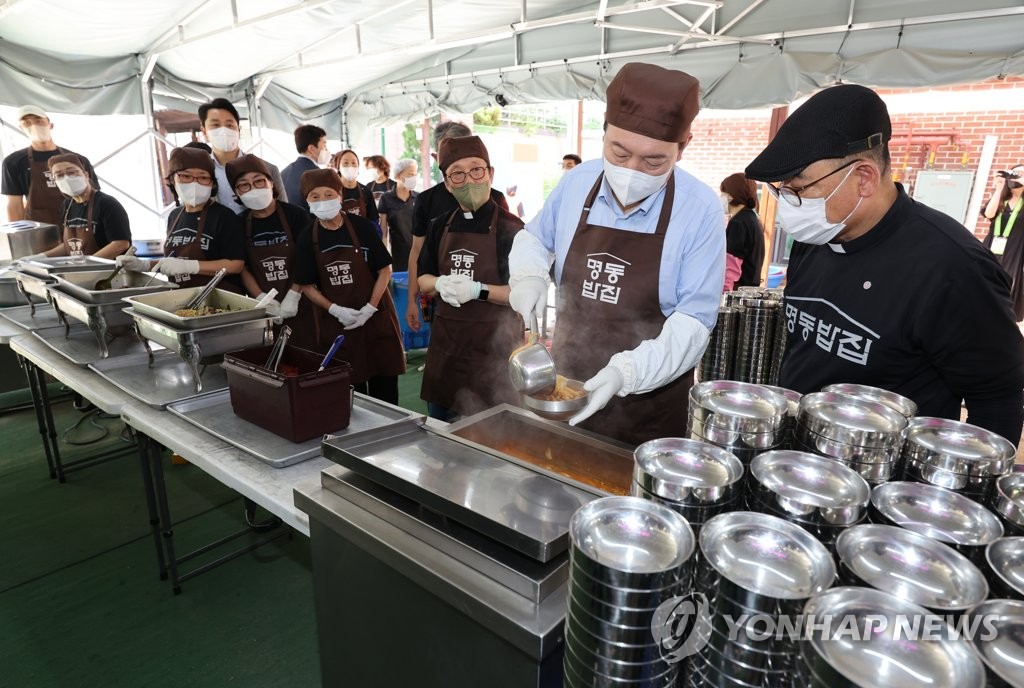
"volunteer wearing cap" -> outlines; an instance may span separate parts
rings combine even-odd
[[[984,242],[1010,277],[1011,281],[1010,289],[1015,319],[1018,323],[1024,320],[1024,218],[1018,223],[1018,216],[1022,207],[1022,195],[1024,195],[1024,166],[1018,165],[1011,170],[998,172],[995,181],[994,193],[984,208],[983,215],[991,221],[989,234],[985,237]]]
[[[387,192],[381,196],[378,207],[383,238],[391,253],[393,260],[393,269],[397,272],[407,272],[412,237],[411,229],[414,204],[418,195],[415,190],[418,183],[418,163],[412,158],[402,158],[395,165],[397,185],[395,189]]]
[[[256,156],[247,154],[230,161],[225,167],[226,173],[238,199],[246,209],[241,215],[245,241],[246,263],[241,275],[242,284],[249,295],[259,299],[272,289],[277,289],[277,297],[269,303],[268,312],[287,322],[293,332],[292,344],[308,348],[315,345],[315,328],[311,303],[301,300],[301,289],[294,281],[297,238],[309,230],[312,218],[306,211],[277,199],[270,172],[265,162]],[[300,309],[304,317],[299,318]]]
[[[558,373],[584,382],[591,396],[586,407],[569,422],[633,444],[659,437],[678,435],[684,430],[688,391],[693,381],[692,367],[700,360],[716,318],[724,274],[725,239],[719,194],[676,166],[690,137],[690,126],[699,109],[699,82],[688,74],[642,63],[624,65],[608,87],[602,160],[586,161],[564,176],[539,213],[516,238],[510,258],[511,306],[525,317],[543,315],[548,291],[548,273],[553,253],[559,297],[553,352]]]
[[[319,332],[319,349],[326,353],[338,334],[344,334],[345,340],[335,357],[351,363],[353,383],[358,391],[393,404],[398,404],[397,376],[405,372],[405,358],[395,308],[388,288],[391,276],[391,258],[378,235],[374,224],[362,217],[344,212],[342,208],[342,180],[333,169],[307,171],[302,178],[302,191],[316,219],[310,231],[299,238],[295,281],[302,286],[303,293],[315,306]]]
[[[508,375],[508,355],[523,342],[524,323],[508,305],[508,258],[514,237],[524,225],[520,219],[498,206],[490,197],[493,172],[486,147],[477,135],[444,139],[439,147],[438,162],[447,186],[460,206],[431,224],[418,259],[418,281],[421,292],[440,298],[434,318],[420,397],[428,402],[429,416],[447,421],[456,415],[470,415],[502,403],[517,404],[519,400]]]
[[[308,212],[308,206],[301,192],[301,177],[304,172],[317,169],[330,163],[331,157],[327,147],[327,139],[325,130],[315,125],[306,124],[298,127],[294,130],[295,147],[299,154],[298,158],[283,169],[281,173],[284,186],[290,203],[299,207]]]
[[[376,225],[379,219],[379,214],[373,194],[367,186],[359,182],[360,167],[359,158],[350,148],[335,154],[332,164],[338,171],[341,177],[343,185],[342,206],[347,213],[360,216],[367,219]]]
[[[56,247],[36,256],[29,256],[25,258],[92,255],[103,258],[113,258],[125,252],[131,246],[131,235],[128,217],[123,207],[115,198],[92,188],[84,163],[76,154],[65,153],[48,158],[48,164],[52,178],[65,198],[62,204],[60,226],[63,231],[63,242]]]
[[[215,166],[215,173],[217,181],[217,201],[238,214],[245,208],[235,199],[233,190],[227,178],[225,165],[242,154],[239,147],[240,135],[240,118],[237,110],[231,102],[223,98],[218,98],[199,106],[198,113],[202,132],[213,151],[212,156]],[[278,167],[266,162],[280,200],[289,201]]]
[[[118,256],[117,262],[134,271],[155,270],[169,276],[182,287],[196,287],[205,285],[223,267],[232,275],[238,275],[243,271],[245,254],[244,239],[238,216],[212,198],[218,192],[213,161],[209,155],[196,148],[175,148],[169,156],[167,182],[176,201],[181,207],[171,212],[167,222],[167,234],[164,244],[165,257],[155,262],[131,256]],[[224,279],[218,287],[240,291],[240,287]]]
[[[891,176],[888,146],[892,128],[885,104],[872,90],[856,85],[839,85],[817,93],[791,115],[765,150],[746,168],[746,177],[772,183],[766,188],[779,198],[776,212],[784,230],[795,240],[788,269],[784,308],[789,336],[779,384],[806,394],[832,383],[858,383],[884,388],[908,397],[918,405],[918,415],[958,419],[965,400],[970,422],[993,431],[1017,444],[1024,418],[1024,341],[1014,322],[1009,296],[1009,279],[988,250],[948,216],[912,200]]]
[[[74,154],[69,150],[59,147],[52,140],[53,125],[44,110],[37,106],[28,105],[20,108],[17,114],[20,128],[30,140],[29,147],[10,154],[3,160],[0,193],[7,197],[6,208],[8,222],[24,220],[60,225],[62,217],[61,211],[64,197],[52,178],[47,163],[51,157],[61,154]],[[100,186],[89,160],[83,156],[75,154],[81,162],[94,190],[98,190]]]
[[[765,253],[764,231],[756,212],[757,206],[756,184],[741,173],[736,173],[727,177],[721,182],[720,189],[726,200],[726,212],[729,218],[726,230],[726,252],[740,261],[740,274],[733,287],[746,286],[761,286],[761,274]]]

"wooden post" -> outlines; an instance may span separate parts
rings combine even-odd
[[[762,283],[767,284],[767,273],[772,259],[775,240],[775,227],[776,199],[769,193],[763,192],[760,199],[759,210],[759,215],[762,225],[765,229],[766,250],[765,254],[768,259],[763,263],[761,277]],[[772,141],[788,115],[788,106],[781,106],[772,110],[767,144]]]

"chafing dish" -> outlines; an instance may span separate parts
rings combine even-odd
[[[89,270],[91,271],[59,272],[53,274],[59,289],[73,296],[83,303],[94,304],[120,303],[125,297],[177,289],[178,285],[167,280],[163,275],[123,271],[114,277],[111,289],[98,291],[94,288],[97,282],[110,276],[111,270]]]
[[[94,256],[65,256],[42,258],[25,261],[19,261],[21,271],[38,277],[54,279],[54,273],[63,272],[108,270],[112,271],[116,265],[114,260],[107,259]]]
[[[203,287],[181,288],[172,292],[167,291],[123,298],[133,307],[135,312],[150,319],[166,324],[178,331],[196,330],[266,318],[266,308],[255,308],[258,300],[216,288],[206,300],[205,305],[217,309],[224,309],[224,312],[200,316],[176,316],[175,311],[183,309],[188,302],[202,291]]]
[[[0,307],[22,306],[29,305],[25,295],[21,290],[15,275],[17,269],[17,265],[5,264],[0,269]]]
[[[136,332],[146,345],[151,365],[153,360],[153,352],[148,342],[153,342],[176,353],[189,365],[192,375],[194,389],[196,393],[202,392],[201,367],[204,361],[231,351],[265,346],[273,341],[273,317],[252,317],[252,309],[247,314],[249,319],[239,322],[230,322],[203,328],[179,328],[149,317],[132,307],[123,309],[133,318]],[[155,294],[148,297],[165,296],[165,294]],[[136,298],[149,298],[144,296]]]

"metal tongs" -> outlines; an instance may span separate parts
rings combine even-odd
[[[288,325],[282,327],[278,337],[274,344],[266,363],[264,367],[273,372],[277,372],[288,339],[292,331]]]
[[[123,262],[121,265],[117,265],[110,275],[107,277],[97,281],[92,289],[95,291],[103,291],[112,289],[115,276],[119,274],[124,268]],[[126,252],[124,255],[129,256],[135,256],[136,248],[133,244]]]
[[[208,284],[194,297],[184,306],[184,309],[193,310],[199,309],[213,291],[216,286],[226,273],[226,268],[221,268],[212,278]]]

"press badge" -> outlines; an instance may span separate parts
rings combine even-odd
[[[992,253],[996,255],[1003,255],[1004,253],[1007,241],[1007,237],[993,237],[991,248]]]

